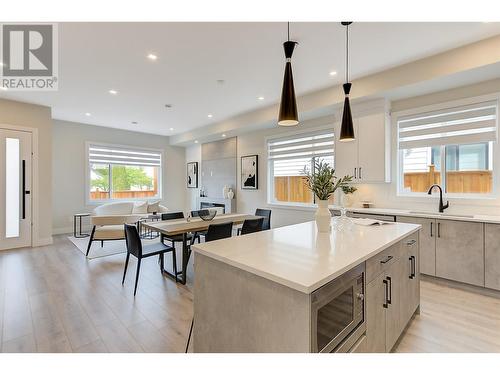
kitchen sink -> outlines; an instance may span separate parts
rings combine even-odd
[[[435,212],[417,211],[416,211],[410,211],[410,214],[429,215],[437,215],[445,217],[449,217],[466,218],[473,218],[474,216],[475,215],[471,215],[451,214]]]

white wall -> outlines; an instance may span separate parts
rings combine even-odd
[[[51,109],[48,107],[8,100],[0,99],[0,124],[38,129],[38,155],[34,156],[38,158],[38,190],[33,198],[36,205],[33,209],[34,216],[33,218],[33,246],[39,246],[52,243],[52,228],[51,224],[52,210],[52,196],[51,192],[52,176],[52,122]]]
[[[90,212],[96,206],[88,206],[85,202],[86,191],[85,186],[86,163],[85,156],[85,142],[91,141],[140,147],[162,149],[164,154],[162,181],[162,203],[171,210],[183,210],[185,200],[185,150],[181,147],[170,146],[168,137],[127,131],[70,122],[54,120],[52,156],[53,172],[52,194],[53,200],[53,217],[52,222],[54,234],[72,232],[72,214],[79,212]]]

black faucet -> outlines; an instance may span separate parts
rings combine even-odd
[[[428,191],[428,195],[431,195],[433,188],[437,187],[438,188],[440,193],[439,210],[440,213],[443,213],[445,209],[449,207],[449,202],[448,200],[446,204],[443,204],[443,194],[441,186],[437,184],[433,184],[429,189]]]

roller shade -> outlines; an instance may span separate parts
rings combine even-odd
[[[398,119],[398,139],[399,149],[405,149],[443,145],[476,143],[493,141],[497,140],[497,101],[489,101],[460,107],[403,117]]]
[[[321,157],[333,156],[334,152],[334,135],[333,130],[323,130],[323,131],[301,134],[295,136],[270,140],[268,142],[268,160],[281,161],[296,159],[298,163],[302,163],[302,160],[311,158],[315,156],[323,156]]]
[[[131,165],[144,166],[161,166],[161,151],[142,150],[130,148],[130,149],[121,147],[98,145],[89,145],[88,149],[89,161],[90,163],[109,164]]]

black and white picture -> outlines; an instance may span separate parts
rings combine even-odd
[[[241,188],[244,189],[254,189],[254,190],[258,189],[258,155],[250,155],[241,157]]]
[[[189,162],[191,163],[187,163],[187,187],[190,188],[198,188],[198,162]]]

